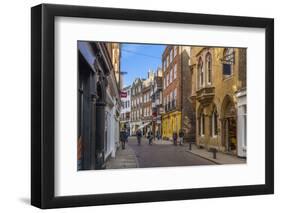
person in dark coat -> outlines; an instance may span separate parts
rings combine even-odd
[[[129,131],[126,131],[126,140],[125,140],[128,144]]]
[[[179,133],[179,137],[180,145],[183,145],[184,132],[183,129],[180,129]]]
[[[125,130],[122,130],[120,133],[120,140],[122,145],[122,149],[125,149],[125,144],[127,136],[126,137],[127,134]]]
[[[177,138],[178,136],[176,131],[174,131],[173,134],[173,142],[176,147],[177,144]]]
[[[140,129],[138,129],[136,133],[138,145],[142,144],[141,143],[142,133]]]
[[[152,131],[149,131],[148,133],[148,137],[149,145],[152,145],[153,138],[153,134]]]

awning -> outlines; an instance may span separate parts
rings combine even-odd
[[[138,127],[138,129],[142,129],[143,128],[151,123],[151,122],[152,121],[148,122]]]

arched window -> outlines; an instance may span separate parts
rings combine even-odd
[[[203,111],[203,109],[201,113],[200,112],[199,123],[199,132],[200,136],[204,136],[205,132],[205,117]]]
[[[207,53],[206,58],[206,69],[207,77],[207,81],[210,85],[212,82],[212,63],[211,54],[209,53]]]
[[[225,48],[223,55],[223,74],[224,76],[228,76],[232,75],[232,64],[234,64],[234,48]]]
[[[198,76],[199,74],[198,83],[199,87],[202,87],[204,84],[204,76],[203,63],[202,58],[200,58],[198,64]]]
[[[211,126],[211,132],[213,137],[216,136],[217,136],[218,132],[218,116],[216,108],[215,108],[212,113]]]

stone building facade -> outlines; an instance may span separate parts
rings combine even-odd
[[[154,76],[154,79],[152,83],[151,90],[151,96],[152,116],[152,130],[154,137],[156,137],[160,138],[160,137],[162,134],[162,120],[163,106],[162,102],[163,98],[163,73],[162,69],[158,68]]]
[[[246,49],[242,48],[225,48],[191,47],[191,61],[192,85],[192,94],[190,98],[196,111],[196,142],[198,146],[203,147],[207,149],[214,148],[220,151],[243,157],[246,157],[246,116],[247,112],[246,107]]]
[[[113,64],[113,60],[118,61],[120,56],[119,54],[113,56],[113,46],[103,42],[93,42],[79,41],[78,44],[78,140],[77,144],[78,166],[78,170],[101,169],[105,169],[105,162],[107,157],[114,155],[119,138],[119,126],[120,104],[118,81],[116,77],[119,73],[118,66],[114,69]]]
[[[162,115],[162,137],[165,139],[171,139],[174,132],[178,134],[181,129],[185,132],[184,140],[185,142],[194,141],[195,139],[195,123],[194,108],[192,107],[192,103],[189,98],[191,94],[191,86],[192,88],[191,80],[192,78],[189,65],[190,59],[190,47],[186,46],[172,46],[170,45],[166,47],[162,56],[163,84],[163,100],[164,112]]]
[[[141,128],[144,135],[148,135],[146,134],[150,131],[152,131],[152,108],[151,95],[151,91],[152,85],[154,78],[154,72],[151,70],[149,70],[148,73],[148,77],[143,82],[143,87],[142,91],[143,99],[142,97],[143,103],[142,108],[143,113],[142,122]]]
[[[142,125],[143,107],[142,108],[143,102],[143,95],[142,91],[143,85],[143,79],[137,78],[137,80],[136,78],[131,86],[131,116],[130,120],[131,120],[130,124],[131,134],[134,135],[135,135],[138,128]]]

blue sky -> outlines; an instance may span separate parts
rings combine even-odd
[[[135,78],[139,77],[143,78],[147,78],[147,73],[149,69],[157,70],[157,67],[161,67],[162,59],[161,61],[162,54],[165,48],[165,45],[158,45],[138,44],[134,44],[122,43],[121,48],[121,71],[123,72],[127,72],[127,74],[123,75],[124,81],[124,86],[126,86],[131,85]]]

